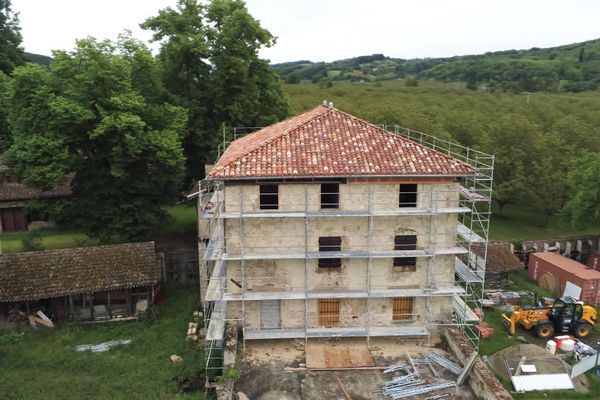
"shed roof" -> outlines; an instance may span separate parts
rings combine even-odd
[[[563,270],[573,275],[585,280],[594,279],[600,279],[600,272],[594,269],[588,268],[584,265],[576,261],[556,253],[548,252],[540,252],[530,254],[530,262],[536,258],[546,261]]]
[[[342,111],[324,105],[313,109],[255,132],[232,142],[207,176],[209,178],[232,179],[271,177],[386,176],[462,176],[475,174],[475,170],[470,166],[458,160],[399,135],[387,131]]]
[[[512,253],[510,251],[507,244],[503,243],[492,243],[494,242],[488,244],[487,250],[486,267],[486,273],[502,273],[524,268],[524,264]],[[478,255],[482,256],[484,248],[483,246],[476,245],[472,245],[472,248]]]
[[[26,200],[48,198],[67,197],[72,194],[71,183],[73,176],[69,175],[64,183],[45,191],[40,189],[30,187],[20,182],[10,182],[4,181],[0,182],[0,201],[7,201]]]
[[[64,296],[70,294],[88,293],[98,291],[151,285],[157,281],[157,268],[154,242],[144,242],[88,247],[9,254],[0,255],[0,302],[22,301]]]

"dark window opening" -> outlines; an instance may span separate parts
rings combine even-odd
[[[327,209],[331,208],[335,209],[339,208],[339,184],[335,183],[325,183],[321,185],[321,209]]]
[[[341,252],[341,237],[319,237],[319,252]],[[319,268],[341,268],[341,258],[320,258],[318,261]]]
[[[417,235],[396,235],[394,239],[394,250],[398,251],[417,250]],[[407,272],[412,272],[416,271],[416,257],[394,257],[393,267],[401,267],[402,271]]]
[[[260,209],[265,210],[278,209],[278,184],[261,184],[260,187]]]
[[[400,184],[399,195],[399,207],[417,207],[417,184]]]

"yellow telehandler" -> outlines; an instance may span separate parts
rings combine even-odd
[[[555,334],[559,335],[566,334],[572,334],[581,339],[589,336],[592,332],[593,327],[596,323],[597,317],[597,311],[592,307],[576,300],[571,297],[563,297],[555,300],[554,304],[550,307],[525,309],[514,305],[512,314],[509,316],[502,314],[501,318],[503,323],[508,326],[510,334],[514,335],[516,331],[516,325],[519,324],[528,330],[534,329],[537,337],[545,339],[553,338]]]

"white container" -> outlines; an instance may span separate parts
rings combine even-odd
[[[557,343],[553,340],[548,340],[546,346],[547,351],[551,354],[556,354],[557,348]]]
[[[572,339],[568,339],[561,341],[560,348],[563,351],[567,352],[571,352],[574,350],[575,346],[575,341]]]

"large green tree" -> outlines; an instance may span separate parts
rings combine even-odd
[[[11,142],[12,135],[11,132],[8,119],[8,111],[10,108],[9,104],[10,92],[10,79],[7,75],[0,71],[0,154],[2,154],[8,147]]]
[[[575,168],[568,175],[573,194],[565,207],[564,211],[571,221],[573,225],[581,227],[600,226],[600,153],[588,153],[580,158]]]
[[[0,71],[9,75],[15,67],[24,63],[23,51],[21,47],[22,37],[20,31],[18,15],[12,11],[10,0],[0,0]]]
[[[249,126],[265,126],[288,116],[289,110],[278,76],[258,54],[260,48],[272,46],[275,42],[275,38],[250,15],[243,0],[212,0],[205,6],[197,0],[179,0],[176,9],[168,8],[159,11],[158,15],[148,19],[140,26],[153,32],[153,40],[161,43],[159,57],[163,70],[163,82],[174,103],[188,109],[189,117],[184,143],[187,160],[187,178],[191,180],[203,177],[204,163],[213,162],[217,145],[221,138],[222,127]]]
[[[15,69],[10,113],[14,142],[6,154],[8,162],[20,175],[23,182],[31,186],[47,189],[70,178],[73,196],[60,204],[56,211],[60,220],[64,220],[105,241],[146,238],[162,224],[166,216],[161,206],[174,198],[180,185],[184,160],[181,140],[186,124],[186,110],[164,102],[156,63],[148,49],[142,44],[128,37],[121,37],[118,43],[89,39],[78,41],[74,52],[56,51],[50,69],[31,64]]]

